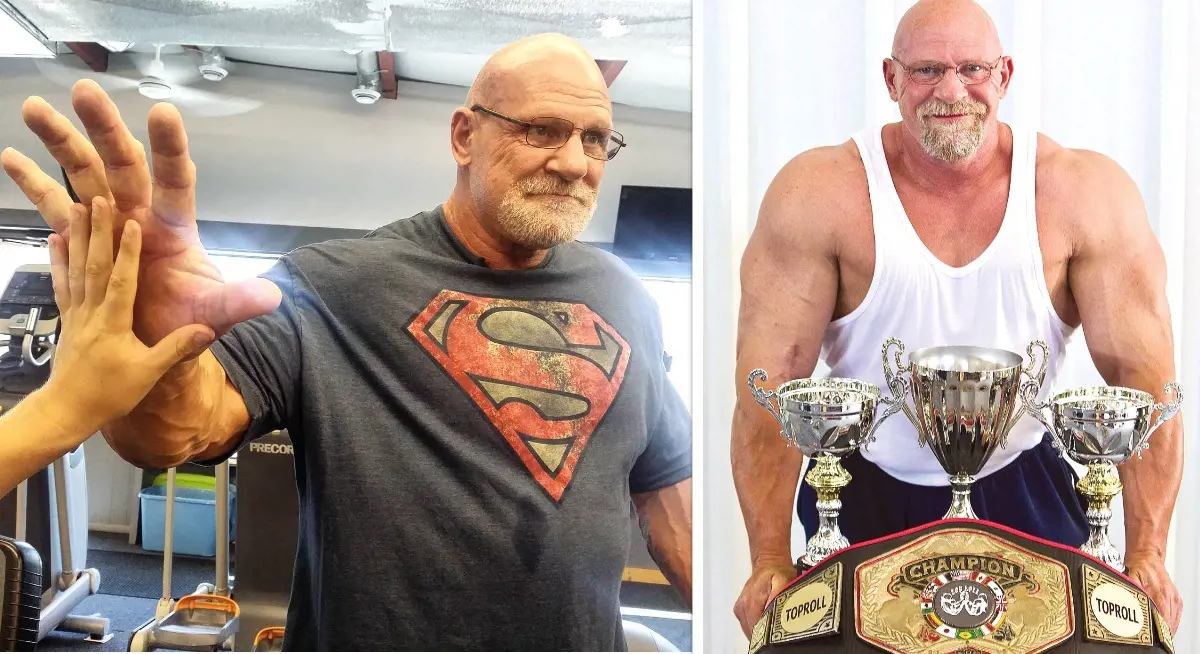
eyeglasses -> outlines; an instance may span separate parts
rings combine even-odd
[[[525,134],[527,144],[533,147],[543,149],[558,149],[567,143],[576,131],[580,132],[585,156],[602,161],[612,160],[626,144],[623,134],[607,128],[576,128],[573,123],[564,119],[551,117],[539,117],[524,121],[504,115],[475,104],[471,109],[509,122],[522,128]]]
[[[890,59],[905,70],[910,79],[918,84],[932,86],[939,84],[950,66],[933,62],[924,63],[909,67],[892,56]],[[964,85],[974,85],[988,81],[995,70],[1003,60],[1003,55],[993,63],[970,61],[958,65],[955,69],[959,79]]]

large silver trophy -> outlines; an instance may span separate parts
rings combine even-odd
[[[1017,407],[1023,379],[1035,398],[1043,382],[1047,368],[1049,349],[1043,341],[1034,341],[1028,346],[1029,361],[1025,366],[1022,355],[1002,349],[968,346],[945,346],[920,349],[910,353],[908,367],[900,361],[906,346],[898,339],[892,338],[883,344],[884,377],[890,387],[896,388],[907,378],[915,408],[902,400],[903,410],[916,429],[919,447],[928,446],[950,478],[952,503],[944,518],[977,518],[970,501],[970,490],[975,478],[998,449],[1005,446],[1008,434],[1023,414]],[[1042,350],[1041,365],[1035,374],[1033,366],[1035,349]],[[889,360],[889,349],[894,348],[895,371]]]
[[[806,553],[799,559],[802,565],[812,567],[833,553],[850,545],[842,533],[837,520],[841,509],[840,492],[852,479],[841,463],[841,458],[873,440],[875,431],[882,422],[902,408],[904,395],[903,380],[893,390],[893,398],[883,398],[877,386],[860,380],[844,378],[806,378],[785,382],[772,392],[762,389],[755,382],[766,382],[767,372],[757,369],[750,373],[748,382],[755,400],[772,414],[782,427],[781,433],[789,443],[816,462],[805,478],[816,494],[820,528],[807,542]],[[880,404],[887,406],[880,416],[876,414]]]
[[[1171,381],[1163,390],[1174,396],[1174,400],[1165,404],[1156,402],[1150,393],[1129,388],[1110,386],[1075,388],[1056,394],[1045,403],[1037,403],[1034,389],[1022,389],[1026,412],[1046,426],[1058,451],[1088,469],[1076,487],[1087,501],[1087,516],[1090,528],[1088,541],[1080,546],[1081,550],[1118,570],[1124,571],[1123,558],[1109,538],[1108,530],[1112,515],[1110,502],[1123,490],[1116,467],[1148,448],[1151,434],[1178,413],[1183,398],[1179,384]],[[1150,419],[1157,410],[1157,419]],[[1050,419],[1045,416],[1049,407]]]

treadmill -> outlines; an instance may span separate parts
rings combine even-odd
[[[0,499],[0,535],[30,545],[37,553],[42,563],[39,591],[39,623],[35,640],[40,641],[55,630],[86,634],[91,642],[107,642],[112,636],[109,620],[100,616],[78,616],[70,613],[87,597],[98,592],[100,581],[99,570],[86,568],[88,533],[88,501],[84,450],[81,446],[18,485],[17,489]],[[18,268],[0,298],[0,413],[8,409],[45,383],[50,373],[59,326],[59,313],[54,299],[50,267],[46,265],[25,265]]]

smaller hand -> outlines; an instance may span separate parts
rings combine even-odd
[[[145,346],[132,331],[133,309],[137,291],[142,232],[136,220],[125,221],[116,261],[113,255],[113,213],[110,201],[97,197],[93,202],[90,214],[84,205],[76,204],[72,209],[68,245],[60,234],[51,235],[49,242],[54,293],[61,316],[62,330],[50,377],[46,385],[47,395],[57,398],[70,408],[70,422],[77,428],[94,430],[132,411],[170,367],[201,352],[216,338],[213,331],[203,324],[180,327],[152,348]]]
[[[1164,561],[1159,557],[1151,555],[1143,556],[1129,553],[1126,557],[1126,575],[1140,586],[1145,591],[1168,624],[1173,634],[1177,632],[1181,620],[1183,605],[1180,594],[1166,571]]]
[[[755,624],[759,621],[769,601],[797,576],[796,566],[789,560],[782,559],[756,563],[749,579],[735,604],[734,612],[740,623],[747,638],[750,638]]]

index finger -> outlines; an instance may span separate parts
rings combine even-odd
[[[135,220],[127,220],[124,225],[120,247],[109,281],[108,289],[103,307],[109,323],[120,330],[132,330],[132,325],[134,302],[136,296],[142,240],[140,226]]]
[[[36,208],[48,225],[56,232],[64,235],[68,232],[72,208],[75,204],[63,186],[56,180],[44,172],[33,160],[12,148],[6,148],[0,155],[0,165],[27,198]]]

